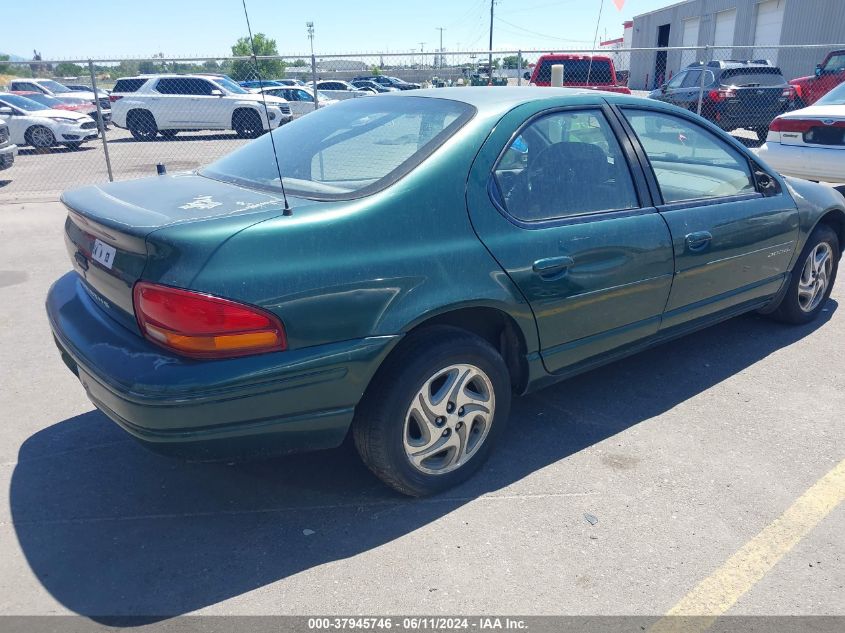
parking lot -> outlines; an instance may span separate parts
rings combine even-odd
[[[471,481],[441,496],[420,500],[401,498],[376,481],[348,448],[239,466],[186,464],[148,453],[91,406],[74,376],[63,366],[52,340],[42,305],[50,283],[70,267],[62,236],[64,210],[57,202],[7,202],[0,204],[0,234],[5,245],[0,266],[0,361],[2,365],[2,485],[9,493],[0,513],[0,612],[7,614],[149,615],[163,618],[180,614],[584,614],[661,616],[679,605],[680,612],[703,612],[716,603],[733,615],[845,615],[845,577],[843,481],[845,386],[843,281],[837,286],[820,320],[804,327],[785,326],[758,316],[744,316],[573,379],[515,402],[509,430],[488,464]],[[122,176],[150,174],[165,152],[169,169],[190,169],[243,142],[235,139],[134,143],[112,130],[112,160],[123,165]],[[87,150],[20,158],[0,196],[15,191],[15,181],[63,171],[64,160],[89,165],[91,181],[105,180],[96,157],[99,143]]]

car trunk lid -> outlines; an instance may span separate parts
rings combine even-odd
[[[190,174],[180,174],[82,188],[65,193],[61,200],[69,210],[65,225],[66,246],[75,270],[84,280],[83,286],[96,304],[123,325],[137,332],[132,293],[135,282],[140,279],[151,256],[167,257],[169,265],[182,268],[185,280],[201,266],[219,245],[233,235],[251,225],[282,213],[283,203],[281,197]],[[162,229],[188,223],[204,223],[195,240],[178,246],[168,243],[159,243],[154,234]]]

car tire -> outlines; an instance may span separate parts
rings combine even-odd
[[[470,477],[482,464],[505,427],[511,403],[511,386],[509,373],[503,358],[489,342],[464,330],[449,326],[432,326],[410,334],[380,368],[357,409],[352,428],[354,443],[363,461],[375,475],[392,488],[408,496],[427,496],[454,486]]]
[[[255,110],[249,109],[239,109],[234,112],[232,118],[232,127],[240,138],[255,138],[261,135],[264,131],[261,118]]]
[[[820,224],[813,231],[797,260],[789,279],[787,288],[777,307],[770,316],[780,321],[795,324],[804,324],[816,319],[830,295],[835,282],[841,253],[839,241],[836,232],[826,224]]]
[[[44,126],[36,125],[29,128],[25,134],[25,139],[27,144],[37,149],[46,149],[56,145],[56,139],[54,133],[48,128]]]
[[[179,132],[179,130],[170,129],[166,130],[159,130],[159,134],[166,140],[171,140],[175,138]]]
[[[127,116],[127,127],[134,139],[141,141],[149,141],[154,140],[158,132],[157,125],[153,116],[149,111],[143,110],[132,110]]]

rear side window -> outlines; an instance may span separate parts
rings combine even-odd
[[[636,110],[624,110],[625,115],[635,132],[646,153],[660,188],[665,203],[690,200],[725,197],[753,193],[755,189],[748,161],[742,154],[727,143],[698,125],[688,120],[661,112]]]
[[[746,69],[730,70],[723,73],[720,79],[720,84],[725,86],[746,87],[754,87],[781,86],[787,84],[786,80],[777,68]]]
[[[135,92],[148,80],[144,79],[119,79],[115,84],[112,92],[121,92],[130,93]]]
[[[178,77],[174,78],[164,78],[159,80],[156,86],[156,91],[162,94],[187,95],[210,95],[213,88],[211,83],[202,79],[186,77]]]
[[[566,59],[562,60],[542,59],[538,70],[536,81],[547,83],[551,82],[552,66],[562,64],[564,68],[563,79],[563,84],[573,83],[611,84],[612,81],[609,62],[605,60],[593,60],[591,64],[589,59]]]
[[[530,222],[547,220],[603,211],[632,209],[639,206],[631,176],[618,142],[602,112],[597,110],[559,112],[539,118],[526,127],[504,152],[494,170],[494,177],[505,209],[517,219]]]

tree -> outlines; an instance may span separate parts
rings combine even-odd
[[[517,69],[519,66],[519,55],[512,55],[510,56],[505,56],[502,61],[503,68],[508,69]],[[525,66],[524,59],[523,61],[523,67]]]
[[[77,77],[85,73],[85,69],[81,66],[77,64],[65,62],[57,64],[54,71],[56,75],[68,77]]]
[[[214,72],[219,72],[219,68],[218,64],[216,60],[208,60],[202,63],[202,67],[205,71]]]
[[[0,74],[9,74],[10,70],[10,64],[0,63]],[[10,61],[8,60],[10,59],[9,55],[0,55],[0,62]]]
[[[296,59],[292,64],[293,67],[308,67],[310,64],[306,60],[302,59]]]
[[[150,60],[145,60],[138,63],[138,72],[141,74],[154,74],[162,72],[162,70],[159,65],[154,62]]]
[[[281,60],[258,60],[256,67],[256,62],[251,60],[238,60],[233,62],[231,72],[232,78],[239,81],[258,78],[265,79],[273,79],[281,77],[284,73],[285,65]],[[278,55],[276,41],[267,37],[262,33],[256,33],[253,38],[255,49],[254,54],[258,56],[269,56]],[[231,47],[233,56],[252,56],[253,52],[249,37],[242,37]]]

